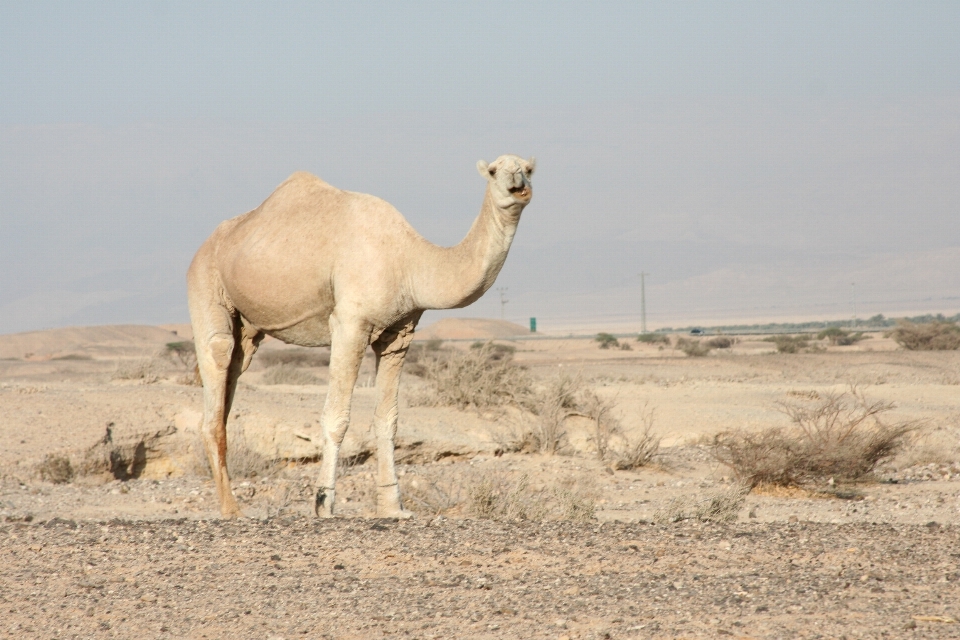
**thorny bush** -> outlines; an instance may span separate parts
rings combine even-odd
[[[793,486],[834,478],[838,481],[859,479],[873,471],[880,462],[894,456],[904,444],[905,436],[919,427],[915,422],[885,423],[881,417],[895,407],[892,403],[880,401],[870,402],[856,386],[846,392],[827,394],[816,399],[778,403],[780,410],[790,418],[791,424],[787,427],[772,427],[756,432],[737,430],[718,434],[714,440],[713,453],[717,460],[732,469],[739,479],[752,487],[762,484]]]

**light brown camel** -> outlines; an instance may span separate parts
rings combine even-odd
[[[338,452],[349,424],[352,394],[365,348],[371,344],[376,358],[377,407],[373,418],[377,444],[377,514],[382,517],[410,517],[402,507],[394,462],[394,439],[397,427],[399,379],[404,358],[423,310],[457,308],[471,304],[491,287],[506,258],[524,207],[531,201],[534,161],[506,154],[491,163],[477,162],[478,171],[488,182],[481,209],[468,234],[457,246],[441,248],[423,239],[390,204],[373,196],[340,190],[305,172],[296,173],[279,186],[257,209],[222,223],[196,253],[187,275],[189,305],[204,396],[203,440],[218,492],[223,517],[242,515],[232,491],[226,464],[226,424],[239,376],[246,370],[264,334],[301,346],[331,346],[329,389],[321,417],[323,444],[315,507],[318,516],[333,516]]]

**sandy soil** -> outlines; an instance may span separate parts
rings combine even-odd
[[[601,396],[616,400],[624,428],[638,431],[641,416],[652,409],[665,447],[653,466],[617,472],[596,460],[585,430],[573,424],[565,456],[549,456],[498,452],[512,415],[402,406],[400,422],[400,479],[408,495],[425,483],[462,491],[472,477],[530,478],[531,490],[546,492],[561,486],[582,490],[596,499],[596,519],[587,524],[506,522],[434,517],[423,504],[413,523],[373,521],[373,467],[371,461],[343,469],[336,522],[319,522],[310,517],[319,415],[326,389],[324,369],[313,369],[320,385],[262,385],[263,368],[255,366],[241,381],[233,424],[290,436],[307,453],[265,476],[235,481],[248,520],[231,523],[218,520],[211,487],[178,433],[201,406],[200,389],[176,382],[183,374],[170,363],[157,367],[155,381],[115,379],[119,367],[155,359],[165,342],[185,339],[171,328],[116,328],[0,336],[0,515],[5,561],[0,566],[0,633],[7,637],[129,637],[135,631],[148,637],[564,637],[960,637],[960,560],[960,414],[957,409],[960,353],[906,353],[881,337],[817,354],[773,354],[770,343],[743,339],[734,348],[698,358],[635,343],[631,351],[601,351],[590,339],[542,338],[514,341],[517,360],[542,379],[562,370],[580,373]],[[921,420],[925,427],[907,450],[880,470],[876,481],[848,487],[843,500],[799,492],[751,493],[734,523],[653,525],[654,516],[678,498],[695,501],[729,490],[731,472],[714,461],[707,442],[719,430],[786,424],[777,402],[842,389],[857,383],[870,398],[895,402],[890,420]],[[107,423],[115,434],[155,434],[145,467],[124,482],[105,475],[82,476],[65,485],[42,482],[36,465],[53,451],[79,458],[103,439]],[[368,361],[357,390],[349,451],[363,451],[374,402]],[[422,382],[407,375],[403,395],[417,394]]]

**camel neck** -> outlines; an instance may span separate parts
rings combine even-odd
[[[480,212],[467,235],[459,244],[449,248],[433,247],[424,255],[413,275],[414,298],[422,309],[438,309],[459,308],[470,304],[476,300],[492,286],[503,265],[515,234],[520,214],[519,209],[514,212],[500,209],[495,205],[488,186]]]

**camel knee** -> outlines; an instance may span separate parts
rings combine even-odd
[[[205,351],[208,361],[212,364],[219,370],[224,370],[228,369],[232,359],[235,343],[233,337],[221,334],[217,334],[208,340]]]

